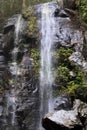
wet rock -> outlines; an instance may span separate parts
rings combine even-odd
[[[15,26],[14,28],[14,25],[8,25],[4,27],[4,34],[8,33],[9,31],[14,30]]]
[[[0,97],[0,105],[3,104],[3,99],[4,98]]]
[[[64,18],[69,17],[68,15],[65,11],[61,10],[58,8],[57,8],[54,13],[55,18],[56,17],[60,17]]]
[[[0,55],[0,62],[5,62],[5,57],[2,55]],[[2,52],[1,51],[1,53],[2,53]]]
[[[2,116],[3,108],[4,107],[0,106],[0,116]]]
[[[58,16],[64,18],[69,17],[69,15],[64,11],[62,10],[60,11]]]
[[[87,110],[87,104],[83,102],[82,102],[79,100],[75,100],[72,110],[67,111],[63,110],[55,111],[57,112],[47,114],[43,119],[42,122],[43,127],[47,130],[54,130],[52,129],[56,130],[60,129],[61,130],[78,130],[76,129],[82,130],[85,126],[86,128]],[[83,122],[82,119],[85,118],[85,119]],[[84,127],[83,125],[84,123]]]
[[[4,55],[4,53],[3,49],[0,49],[0,55]]]
[[[75,26],[71,24],[71,21],[69,17],[64,18],[58,17],[56,17],[55,28],[55,33],[54,40],[55,46],[59,48],[61,46],[67,47],[71,47],[75,48],[75,51],[80,50],[78,51],[82,51],[83,47],[83,42],[84,44],[83,39],[84,41],[83,35],[81,30],[80,32],[77,28],[73,27]]]
[[[71,77],[75,77],[77,75],[72,71],[69,72],[69,73]]]
[[[16,106],[17,104],[17,109],[16,113],[18,117],[17,119],[20,129],[32,130],[36,128],[37,122],[39,117],[38,116],[39,112],[38,114],[39,110],[38,112],[39,108],[38,110],[39,105],[39,101],[38,92],[34,93],[33,94],[32,88],[28,88],[27,85],[25,86],[21,89],[19,91],[18,97],[16,98],[18,99],[17,102]],[[36,87],[35,84],[34,87]]]
[[[73,108],[75,110],[77,110],[79,117],[84,129],[85,130],[87,129],[87,103],[85,103],[79,100],[75,100]]]
[[[7,57],[9,52],[10,52],[11,49],[12,51],[14,44],[14,31],[12,29],[10,32],[5,35],[4,36],[3,44],[3,48],[5,52],[6,57]]]
[[[65,8],[64,11],[70,15],[71,16],[75,16],[76,14],[76,12],[70,9]]]
[[[0,33],[0,40],[1,38],[3,35],[4,34]]]
[[[50,130],[48,129],[53,130],[54,129],[55,130],[59,130],[57,129],[62,130],[78,130],[76,129],[82,130],[82,125],[80,121],[77,116],[78,114],[74,112],[76,111],[71,110],[73,111],[67,111],[61,110],[59,111],[58,111],[52,114],[47,114],[45,118],[43,119],[42,123],[43,127],[47,130]]]
[[[54,13],[54,15],[56,18],[59,14],[60,10],[61,9],[57,8]]]
[[[84,57],[83,57],[81,52],[74,52],[69,58],[69,59],[71,63],[81,67],[86,73],[87,71],[87,63],[84,59]]]
[[[22,72],[23,76],[30,75],[31,78],[33,74],[33,59],[26,54],[23,56],[23,58],[21,64]]]
[[[15,25],[18,17],[20,15],[14,15],[13,17],[9,18],[5,24],[3,33],[6,34],[15,29]]]
[[[71,102],[68,96],[62,95],[64,96],[61,96],[55,99],[54,102],[54,110],[62,110],[60,109],[69,110],[71,107]]]

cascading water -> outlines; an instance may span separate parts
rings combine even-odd
[[[19,69],[17,65],[17,60],[18,46],[19,38],[19,34],[21,27],[21,15],[19,15],[17,21],[15,25],[15,34],[14,38],[15,36],[14,44],[14,48],[12,52],[12,63],[8,66],[10,66],[11,73],[13,77],[12,80],[13,80],[13,84],[7,96],[8,103],[7,104],[7,111],[9,114],[9,109],[11,106],[11,112],[10,110],[11,118],[11,125],[13,129],[14,129],[17,122],[16,121],[16,114],[15,116],[16,108],[16,95],[15,90],[16,88],[17,76],[19,73]]]
[[[53,78],[52,69],[53,65],[52,60],[52,54],[53,46],[54,40],[53,42],[53,37],[55,34],[55,19],[53,14],[55,9],[55,6],[53,4],[47,3],[45,4],[43,4],[41,12],[41,32],[42,36],[41,43],[41,60],[40,77],[40,86],[41,100],[41,104],[40,113],[41,119],[43,115],[50,111],[52,111],[53,107],[52,109],[52,85],[54,80]]]
[[[16,75],[20,73],[20,71],[17,65],[17,61],[16,63],[17,59],[18,47],[19,37],[19,33],[21,28],[22,22],[21,17],[22,19],[21,15],[19,15],[17,21],[15,25],[15,34],[14,38],[15,36],[14,44],[14,48],[12,52],[12,66],[10,66],[11,71],[13,75]]]

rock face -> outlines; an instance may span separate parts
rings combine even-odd
[[[80,52],[74,52],[69,58],[69,59],[71,63],[81,67],[85,73],[86,71],[87,73],[87,63],[82,55],[82,53]]]
[[[49,130],[59,130],[57,129],[64,130],[78,130],[76,129],[82,130],[85,126],[86,128],[87,114],[87,104],[84,103],[79,100],[75,100],[74,104],[73,109],[68,111],[63,110],[55,111],[57,112],[47,114],[42,121],[42,124],[45,129],[47,130],[51,129]]]
[[[3,34],[0,34],[0,93],[1,93],[0,98],[0,121],[1,127],[0,125],[1,130],[36,130],[37,127],[38,129],[39,115],[39,108],[40,104],[39,93],[39,86],[38,79],[35,78],[34,66],[34,62],[36,62],[36,67],[38,66],[36,61],[29,55],[25,57],[25,50],[27,49],[29,54],[31,51],[31,49],[39,48],[39,39],[36,39],[33,34],[33,38],[29,37],[30,36],[26,34],[26,19],[23,18],[23,22],[24,30],[22,30],[17,47],[18,47],[17,58],[18,56],[16,63],[20,69],[21,70],[21,74],[15,76],[11,74],[9,67],[9,62],[11,63],[13,59],[12,54],[13,48],[14,50],[15,38],[14,36],[15,32],[15,24],[17,20],[18,16],[19,15],[16,15],[9,19],[4,27],[4,29]],[[69,59],[73,64],[81,66],[86,72],[87,70],[87,64],[85,59],[83,55],[82,57],[83,45],[84,37],[82,32],[78,28],[74,28],[74,26],[72,23],[70,18],[68,14],[54,2],[53,3],[51,3],[55,5],[55,11],[53,15],[55,16],[56,23],[55,24],[55,35],[53,39],[54,39],[54,48],[64,47],[66,48],[73,47],[74,52]],[[54,108],[55,110],[59,110],[61,111],[56,111],[54,114],[48,115],[43,120],[43,126],[48,130],[78,130],[76,129],[82,130],[82,125],[84,125],[85,127],[86,121],[86,116],[87,116],[85,112],[87,108],[87,106],[81,105],[85,108],[80,109],[80,104],[78,108],[78,110],[80,114],[80,118],[77,117],[78,113],[74,107],[73,110],[69,111],[64,111],[71,108],[71,104],[69,103],[69,99],[63,96],[60,97],[55,99],[54,104]],[[68,0],[64,0],[65,4],[64,6],[69,8],[73,8],[74,3],[75,4],[74,0]],[[15,113],[16,123],[12,126],[11,122],[10,124],[12,117],[13,119],[12,113],[14,112]],[[41,4],[36,7],[38,8],[37,15],[40,19],[41,11]],[[71,70],[71,72],[70,76],[75,77],[73,72]],[[87,41],[87,31],[85,34],[85,41]],[[10,92],[14,89],[14,95]],[[12,108],[14,105],[15,104],[15,110]],[[64,110],[60,110],[61,108],[66,109]],[[9,74],[7,70],[7,69],[9,69]],[[12,105],[12,99],[13,101],[13,106]],[[63,6],[63,3],[60,4]],[[34,53],[35,55],[36,57],[36,53]],[[59,121],[56,119],[60,119]],[[10,101],[9,98],[7,98],[10,97]],[[73,4],[71,3],[74,2]],[[39,20],[38,23],[39,25]],[[15,99],[15,103],[14,102]]]
[[[54,101],[54,110],[62,110],[60,109],[69,110],[71,107],[71,103],[70,98],[66,95],[61,96],[57,97]]]

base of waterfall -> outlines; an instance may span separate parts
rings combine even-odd
[[[72,109],[68,111],[64,110],[55,111],[54,113],[48,113],[42,120],[42,126],[47,130],[78,130],[76,129],[80,130],[83,130],[84,127],[84,130],[86,130],[87,128],[87,104],[79,100],[75,100],[74,104]]]

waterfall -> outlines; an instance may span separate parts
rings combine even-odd
[[[53,78],[52,67],[53,69],[52,57],[53,45],[54,41],[53,37],[55,34],[55,19],[53,14],[55,9],[55,6],[54,5],[50,3],[45,3],[47,4],[43,4],[41,11],[41,30],[40,30],[42,35],[41,42],[41,60],[40,77],[40,86],[41,102],[41,109],[40,107],[41,119],[42,117],[42,116],[48,112],[52,111],[52,85],[54,80]]]
[[[20,73],[20,68],[18,68],[17,64],[17,60],[18,48],[19,36],[20,30],[21,32],[22,22],[22,17],[23,16],[19,15],[17,21],[15,25],[15,29],[14,38],[15,36],[14,44],[14,48],[12,52],[12,62],[10,66],[10,69],[13,75],[19,75]]]
[[[18,19],[15,25],[15,45],[18,45],[19,35],[19,34],[21,27],[22,23],[21,25],[22,21],[21,20],[22,18],[21,14],[20,16],[19,14]]]
[[[16,91],[15,90],[17,86],[16,87],[17,83],[16,85],[17,81],[17,77],[19,73],[19,68],[17,64],[17,59],[18,49],[19,35],[21,27],[21,15],[19,15],[16,23],[15,26],[14,41],[14,48],[12,52],[12,62],[9,64],[11,73],[12,74],[12,78],[13,82],[10,90],[8,94],[7,95],[7,103],[8,101],[7,106],[7,113],[9,114],[10,112],[11,116],[10,119],[11,117],[11,125],[13,129],[14,129],[17,122],[16,119],[16,113],[15,115],[16,109]],[[9,111],[9,109],[11,106],[11,111]]]

